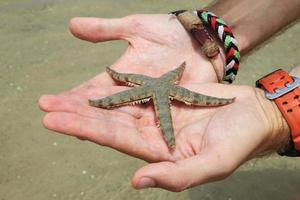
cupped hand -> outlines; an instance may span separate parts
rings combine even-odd
[[[93,42],[101,42],[113,40],[123,40],[128,41],[128,48],[120,58],[110,66],[112,68],[119,72],[123,72],[143,74],[155,77],[159,76],[177,67],[184,61],[187,63],[184,75],[181,80],[182,83],[192,83],[217,82],[217,78],[216,73],[211,63],[203,54],[199,45],[182,26],[175,16],[167,15],[146,15],[138,14],[129,16],[122,18],[111,19],[89,18],[75,18],[70,21],[70,29],[73,35],[81,39]],[[110,84],[114,84],[106,73],[102,73],[82,86],[88,86],[95,83],[97,85]],[[219,73],[223,74],[222,70],[224,63],[219,58],[218,63]]]
[[[124,55],[111,66],[118,71],[143,74],[156,77],[178,66],[183,61],[187,61],[187,66],[181,81],[182,86],[201,93],[213,96],[230,98],[236,97],[235,103],[226,106],[214,108],[204,108],[188,107],[179,103],[174,103],[172,110],[176,146],[174,150],[170,150],[163,139],[162,134],[156,126],[156,120],[152,106],[148,105],[134,106],[126,106],[111,110],[106,110],[88,106],[88,99],[104,97],[127,88],[118,86],[107,74],[103,73],[71,90],[57,95],[46,95],[40,98],[39,105],[47,113],[43,121],[44,126],[48,129],[91,141],[109,147],[152,163],[138,170],[134,176],[132,184],[135,188],[159,187],[174,191],[180,191],[188,187],[220,179],[226,177],[243,162],[259,153],[272,149],[272,145],[265,141],[274,141],[277,136],[273,121],[266,117],[266,109],[271,110],[276,119],[279,115],[269,101],[265,101],[253,88],[239,86],[231,86],[209,83],[218,81],[215,72],[209,61],[204,58],[199,48],[177,20],[167,15],[134,15],[119,19],[76,18],[71,21],[70,28],[73,34],[79,38],[94,42],[123,39],[129,42],[128,48]]]
[[[279,135],[286,136],[278,133],[287,132],[287,127],[279,112],[273,104],[264,98],[261,92],[253,88],[245,86],[232,86],[213,83],[205,84],[186,84],[182,86],[194,91],[209,95],[227,98],[236,97],[235,103],[220,107],[208,108],[190,107],[174,101],[172,112],[176,145],[175,149],[171,150],[167,147],[160,131],[156,126],[153,106],[149,105],[131,106],[126,106],[111,110],[106,110],[87,106],[87,100],[91,98],[106,96],[125,89],[127,87],[115,86],[100,86],[90,87],[84,91],[66,93],[56,96],[43,96],[40,100],[40,107],[47,112],[43,122],[46,128],[93,142],[102,145],[110,147],[135,157],[152,162],[136,172],[132,181],[133,186],[137,188],[158,187],[174,191],[180,191],[192,186],[221,179],[229,175],[240,165],[247,160],[263,152],[274,149],[277,144],[283,140]]]

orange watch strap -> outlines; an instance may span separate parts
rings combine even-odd
[[[300,94],[299,79],[291,76],[286,72],[281,69],[273,72],[269,74],[257,81],[257,86],[267,91],[266,96],[267,98],[273,95],[274,97],[273,99],[287,122],[290,128],[291,133],[291,137],[293,141],[295,150],[300,150]],[[268,98],[271,99],[273,98]]]

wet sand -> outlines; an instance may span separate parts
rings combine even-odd
[[[300,159],[285,158],[275,155],[260,159],[250,161],[238,170],[229,178],[220,182],[197,187],[180,193],[173,193],[158,189],[138,191],[131,188],[130,179],[135,170],[146,163],[135,159],[131,158],[113,150],[51,132],[42,127],[41,121],[44,114],[37,108],[37,100],[42,94],[57,93],[71,88],[103,71],[105,66],[109,66],[114,60],[120,56],[126,47],[126,42],[108,42],[101,44],[93,44],[74,39],[68,31],[68,21],[75,16],[118,17],[133,13],[163,13],[182,8],[194,8],[205,5],[208,1],[199,2],[195,0],[186,2],[178,0],[171,1],[163,0],[111,0],[90,0],[86,1],[80,0],[71,1],[61,0],[25,0],[21,2],[17,0],[0,0],[0,97],[0,200],[19,200],[82,199],[86,200],[103,199],[193,199],[215,200],[254,199],[300,199]],[[300,63],[300,23],[296,23],[287,30],[277,35],[244,59],[237,83],[242,84],[254,85],[254,81],[263,75],[279,67],[287,69],[291,66]]]

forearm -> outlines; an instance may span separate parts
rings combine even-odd
[[[220,17],[232,28],[235,35],[238,41],[240,50],[242,54],[246,53],[269,38],[277,32],[295,20],[300,17],[300,0],[288,0],[284,1],[280,0],[220,0],[206,9],[210,10]]]

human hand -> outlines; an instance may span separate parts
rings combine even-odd
[[[70,31],[77,37],[81,39],[93,42],[100,42],[112,40],[127,40],[129,44],[128,48],[124,55],[111,66],[119,72],[128,72],[148,75],[152,77],[159,76],[164,73],[177,66],[184,61],[188,62],[183,76],[180,81],[184,83],[216,82],[217,78],[216,74],[210,62],[203,56],[198,44],[189,35],[175,17],[167,15],[133,15],[118,19],[80,18],[73,18],[70,23]],[[92,79],[69,91],[64,92],[55,97],[53,96],[45,96],[40,99],[40,107],[47,112],[51,112],[50,115],[56,112],[70,112],[81,113],[77,110],[87,110],[87,112],[93,112],[87,104],[87,99],[93,97],[89,94],[95,95],[95,97],[106,96],[122,89],[122,87],[116,86],[115,82],[105,72]],[[124,107],[117,110],[131,114],[122,117],[111,111],[104,113],[109,113],[113,118],[130,121],[135,121],[132,117],[139,118],[143,110],[130,107]],[[135,151],[136,156],[148,160],[163,160],[167,158],[157,158],[157,154],[152,153],[151,155],[145,157],[144,153],[136,153]],[[127,145],[123,148],[117,147],[128,154]],[[152,110],[148,108],[148,113],[153,114]],[[47,115],[45,121],[45,126],[47,126]],[[55,101],[57,105],[50,105]],[[79,106],[70,107],[75,104]],[[157,134],[161,134],[156,130]],[[165,151],[169,151],[166,147]]]
[[[215,70],[209,61],[203,54],[198,44],[187,32],[176,18],[176,17],[168,15],[137,15],[131,15],[123,18],[113,19],[87,18],[75,18],[70,21],[70,31],[77,37],[81,39],[93,42],[100,42],[114,40],[124,40],[128,41],[128,47],[125,53],[110,67],[119,72],[143,74],[155,77],[165,73],[176,67],[181,63],[185,61],[187,62],[185,73],[181,80],[182,83],[192,83],[217,82],[217,78]],[[97,81],[97,85],[102,84],[114,84],[105,72],[96,77],[84,85],[92,84]],[[216,67],[220,76],[223,76],[224,63],[220,57],[217,61]]]
[[[277,108],[275,104],[265,99],[261,90],[246,86],[238,86],[209,83],[206,84],[187,84],[182,86],[201,93],[224,98],[236,97],[235,103],[226,106],[211,108],[197,108],[175,103],[172,110],[176,146],[173,151],[169,151],[160,131],[156,126],[154,113],[151,106],[143,106],[123,107],[112,110],[105,110],[88,106],[87,99],[110,95],[126,88],[119,86],[104,86],[90,87],[85,93],[79,92],[67,93],[57,96],[45,96],[40,99],[40,107],[48,112],[44,119],[45,128],[91,141],[101,145],[108,146],[125,153],[153,163],[147,165],[136,172],[132,180],[134,188],[157,187],[163,188],[173,191],[180,191],[192,186],[222,179],[229,175],[245,161],[265,152],[274,150],[288,138],[288,127]]]

